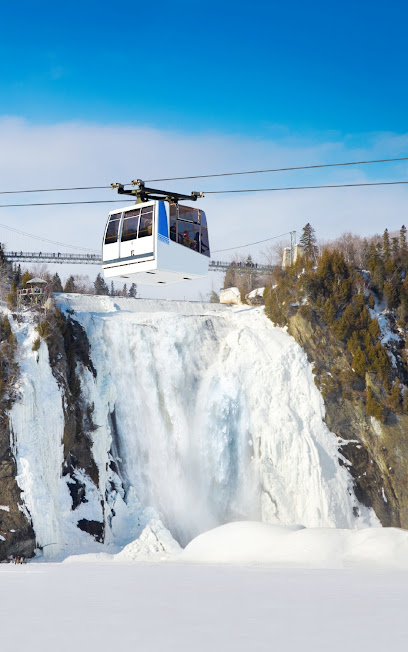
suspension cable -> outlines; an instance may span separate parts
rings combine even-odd
[[[293,190],[337,188],[356,187],[373,186],[394,185],[404,184],[408,184],[408,181],[391,181],[389,182],[372,182],[362,183],[340,184],[334,184],[311,186],[280,187],[272,188],[250,189],[225,190],[213,191],[203,191],[203,195],[212,194],[241,193],[266,192]]]
[[[97,186],[77,187],[55,188],[31,189],[18,190],[4,191],[0,191],[0,195],[11,194],[37,193],[50,192],[73,191],[91,190],[98,189],[111,189],[111,185],[106,186]]]
[[[259,241],[233,247],[225,248],[227,249],[215,250],[211,252],[213,253],[219,253],[248,247],[253,245],[260,244],[266,242],[283,237],[290,234],[292,232],[286,232],[286,233]]]
[[[135,199],[121,199],[119,200],[115,199],[110,200],[98,200],[78,201],[56,202],[29,203],[19,204],[0,204],[0,208],[21,207],[46,206],[67,205],[93,204],[100,204],[121,203],[128,202],[135,203]]]
[[[148,182],[155,182],[179,180],[185,180],[205,178],[211,178],[232,176],[269,173],[313,169],[318,169],[334,167],[351,166],[404,161],[408,160],[408,157],[400,157],[398,158],[389,158],[369,160],[323,164],[309,165],[267,169],[220,173],[174,177],[151,179],[145,180]],[[99,186],[82,186],[74,187],[52,188],[14,190],[0,191],[0,195],[7,194],[39,193],[46,192],[78,191],[102,189],[111,189],[111,185],[103,185]],[[132,185],[130,182],[123,185]]]
[[[97,253],[97,250],[85,247],[77,246],[52,240],[20,230],[0,223],[0,227],[19,234],[41,241],[69,248],[76,249],[93,252]]]
[[[310,186],[278,187],[272,188],[224,190],[203,191],[203,195],[214,194],[241,193],[271,192],[296,190],[317,189],[347,188],[352,187],[382,186],[393,185],[407,185],[408,181],[399,180],[399,181],[368,182],[360,183],[338,184],[333,184]],[[122,199],[118,200],[97,200],[79,201],[57,202],[26,203],[24,204],[0,204],[0,208],[22,207],[45,206],[68,205],[95,204],[105,204],[130,202],[135,203],[134,199]]]
[[[290,171],[312,169],[346,166],[361,165],[390,162],[404,161],[408,160],[408,157],[402,157],[400,158],[393,158],[347,162],[326,164],[310,165],[291,167],[257,170],[223,173],[199,175],[169,178],[149,179],[145,182],[155,182],[179,180],[184,180],[204,178],[208,178],[243,175],[269,173]]]

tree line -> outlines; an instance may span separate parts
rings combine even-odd
[[[308,223],[304,228],[300,242],[303,247],[303,255],[287,269],[276,266],[273,282],[266,288],[264,296],[266,313],[274,323],[282,327],[290,324],[291,317],[298,312],[321,329],[326,329],[333,339],[338,342],[349,361],[349,368],[339,371],[336,378],[332,373],[325,381],[326,393],[364,393],[367,413],[383,421],[388,410],[408,413],[408,368],[406,354],[408,319],[408,261],[407,230],[403,225],[397,235],[390,235],[386,228],[383,235],[368,239],[345,237],[319,248],[315,232]],[[384,315],[388,331],[398,342],[399,350],[393,364],[383,338],[378,320],[379,315]],[[376,393],[370,380],[370,373],[381,390]]]

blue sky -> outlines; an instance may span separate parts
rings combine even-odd
[[[408,3],[400,1],[309,2],[303,1],[234,3],[197,0],[147,3],[71,2],[67,4],[26,1],[1,4],[0,75],[0,190],[106,184],[114,181],[302,165],[408,156],[408,50],[407,45]],[[322,242],[349,230],[362,235],[397,229],[407,220],[408,186],[370,188],[235,195],[208,195],[202,200],[209,219],[211,248],[217,250],[265,239],[290,230],[300,231],[310,221]],[[0,208],[0,240],[10,249],[38,250],[38,242],[2,230],[2,223],[60,241],[99,250],[107,212],[117,204],[49,208]],[[404,163],[172,183],[171,189],[181,191],[365,182],[408,178],[408,163]],[[117,199],[109,189],[91,193],[60,193],[29,196],[39,201]],[[227,260],[250,253],[262,261],[262,247],[216,255]],[[1,196],[1,204],[12,197],[16,203],[28,201],[27,195]],[[209,290],[202,284],[188,294],[192,298]],[[178,296],[182,299],[187,289],[182,287]]]
[[[3,114],[23,116],[32,121],[44,123],[65,120],[81,120],[105,123],[141,124],[194,131],[216,130],[225,132],[287,138],[289,134],[320,138],[322,133],[333,132],[344,135],[383,131],[401,132],[406,129],[408,91],[406,38],[408,25],[408,3],[401,1],[356,0],[352,2],[260,1],[247,2],[179,0],[149,3],[124,2],[116,4],[92,1],[61,3],[24,1],[17,3],[3,3],[0,73],[0,107]]]

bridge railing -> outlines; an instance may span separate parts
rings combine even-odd
[[[5,257],[11,261],[21,261],[28,262],[32,261],[39,262],[43,261],[46,262],[69,263],[101,264],[102,260],[100,254],[83,254],[81,253],[75,254],[56,252],[36,252],[14,251],[5,251]]]
[[[220,268],[224,269],[230,267],[235,268],[238,270],[259,270],[267,272],[274,272],[274,267],[269,265],[261,264],[253,262],[252,263],[242,262],[228,261],[230,262],[210,260],[210,267],[215,268]]]
[[[43,262],[81,264],[102,264],[101,256],[98,254],[74,253],[76,254],[56,252],[36,252],[14,251],[5,251],[5,257],[11,262]],[[275,270],[273,266],[252,262],[243,262],[211,260],[209,264],[210,270],[215,271],[224,271],[231,267],[240,272],[267,273],[271,273]]]

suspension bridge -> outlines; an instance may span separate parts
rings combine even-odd
[[[38,252],[16,251],[5,251],[5,256],[9,263],[34,263],[79,264],[102,265],[102,260],[101,256],[97,254],[88,253]],[[237,272],[242,273],[249,272],[255,274],[270,274],[274,271],[272,266],[255,263],[239,262],[230,262],[211,260],[209,266],[210,271],[225,271],[232,266]]]

